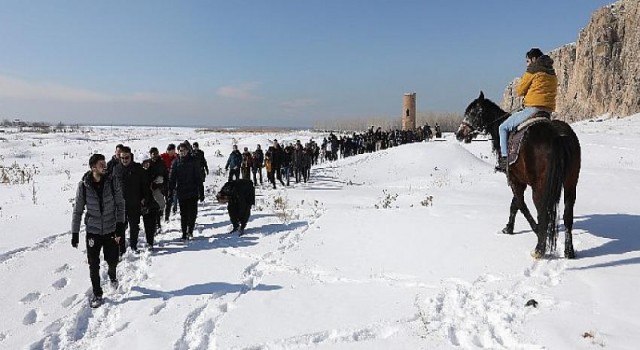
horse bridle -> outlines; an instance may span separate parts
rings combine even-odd
[[[504,117],[509,115],[513,113],[513,111],[509,111],[511,112],[506,112],[487,124],[485,128],[487,128],[497,122],[503,119]],[[463,125],[467,127],[471,130],[471,133],[474,133],[479,134],[480,132],[476,130],[474,126],[465,119],[463,119],[461,123],[461,125]]]

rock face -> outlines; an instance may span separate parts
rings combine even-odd
[[[580,32],[576,43],[569,44],[550,52],[559,81],[555,118],[571,121],[581,120],[609,113],[616,116],[626,116],[640,112],[640,0],[621,0],[613,4],[603,7],[594,13],[588,25]],[[502,106],[504,110],[512,110],[521,104],[521,98],[515,98],[515,87],[519,78],[510,83],[504,91]]]

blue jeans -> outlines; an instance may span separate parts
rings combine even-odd
[[[519,125],[530,117],[537,112],[543,110],[542,108],[534,107],[526,107],[522,110],[514,113],[502,123],[501,123],[499,127],[500,147],[500,152],[502,157],[506,157],[508,152],[508,136],[510,132],[516,129]]]

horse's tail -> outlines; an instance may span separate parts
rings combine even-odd
[[[552,143],[552,151],[550,155],[547,172],[546,182],[546,186],[543,199],[543,207],[546,211],[548,220],[547,225],[547,244],[548,250],[552,252],[556,250],[557,232],[557,212],[563,186],[569,153],[566,144],[564,136],[556,136]]]

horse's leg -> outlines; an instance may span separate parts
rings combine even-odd
[[[572,238],[573,214],[573,210],[576,198],[576,185],[575,181],[566,181],[564,189],[564,211],[563,220],[565,228],[565,249],[564,254],[565,258],[570,259],[575,259],[575,252],[573,247]]]
[[[515,217],[518,209],[521,211],[529,223],[533,231],[536,232],[537,228],[537,225],[528,208],[524,200],[524,193],[526,189],[526,184],[517,183],[514,181],[512,181],[511,188],[514,196],[513,196],[510,208],[510,213],[509,220],[506,226],[502,231],[502,233],[507,234],[513,234],[514,225],[515,221]]]
[[[524,201],[525,200],[522,200],[521,207],[521,211],[529,223],[532,230],[536,233],[538,226],[535,220],[529,210],[528,207]]]
[[[516,214],[519,208],[518,200],[516,196],[514,195],[511,202],[510,208],[510,212],[508,222],[505,227],[505,228],[502,229],[502,233],[505,234],[513,234],[515,219]]]
[[[532,186],[533,200],[537,210],[538,223],[536,233],[538,241],[534,251],[532,252],[532,256],[536,259],[543,258],[546,251],[547,232],[549,217],[546,208],[544,208],[543,200],[542,199],[543,195],[543,191]]]

